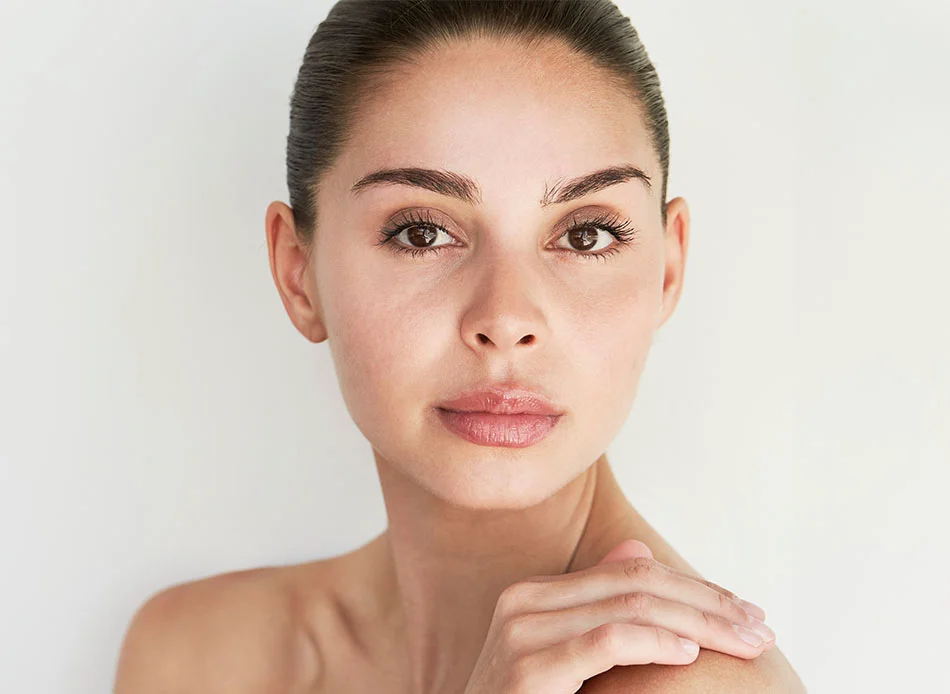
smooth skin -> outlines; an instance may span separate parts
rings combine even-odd
[[[741,602],[729,590],[658,563],[645,543],[630,539],[613,550],[594,568],[550,577],[533,577],[509,586],[499,599],[486,642],[464,694],[535,694],[574,694],[589,680],[618,665],[688,665],[697,658],[700,646],[746,658],[756,658],[767,645],[774,643],[774,633],[757,618],[765,618],[760,607]]]
[[[530,50],[515,42],[482,38],[441,46],[381,81],[353,117],[354,137],[322,181],[317,200],[317,230],[312,248],[299,241],[291,209],[279,200],[269,204],[265,222],[272,275],[291,322],[309,341],[329,344],[347,410],[372,447],[388,518],[385,532],[349,554],[315,562],[225,574],[169,588],[147,601],[133,619],[120,658],[115,692],[385,692],[423,694],[465,691],[488,641],[499,601],[508,587],[533,577],[582,572],[591,588],[598,576],[611,575],[613,591],[650,592],[619,580],[623,572],[602,562],[631,538],[660,565],[702,579],[628,503],[603,454],[628,416],[655,333],[671,315],[681,294],[689,234],[689,210],[683,198],[669,200],[667,224],[660,222],[661,170],[634,101],[602,70],[555,40]],[[704,647],[692,663],[617,666],[584,683],[585,692],[803,692],[802,684],[774,643],[751,649],[696,632]],[[433,414],[435,405],[474,385],[509,379],[543,390],[567,411],[554,431],[540,443],[518,449],[475,445],[447,431]],[[410,166],[455,172],[476,182],[480,193],[469,201],[408,185],[380,184],[352,192],[355,181],[382,168]],[[541,199],[566,181],[594,171],[628,163],[643,169],[651,183],[631,179],[561,204],[542,206]],[[629,221],[638,234],[623,246],[604,230],[597,234],[595,253],[612,246],[619,252],[594,260],[569,242],[572,225],[607,213]],[[382,245],[380,232],[406,212],[432,220],[440,228],[428,254],[416,257],[394,250],[395,244],[416,248],[406,233]],[[659,608],[640,616],[697,631],[685,612],[690,593],[682,582]],[[572,615],[574,631],[613,608],[594,600]]]

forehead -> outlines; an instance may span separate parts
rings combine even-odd
[[[634,163],[657,181],[659,172],[637,102],[612,74],[554,39],[528,49],[523,43],[487,38],[474,38],[440,46],[401,65],[375,83],[352,117],[352,138],[330,175],[341,193],[367,172],[386,166],[424,166],[461,172],[479,182],[486,200],[525,185],[539,188],[554,177],[569,177],[625,162]]]

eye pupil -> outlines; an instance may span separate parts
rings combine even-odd
[[[429,228],[424,228],[417,226],[413,226],[406,230],[409,241],[415,245],[415,241],[422,241],[422,246],[426,246],[430,245],[437,235],[433,229]]]
[[[587,227],[586,227],[572,229],[569,233],[569,238],[573,246],[575,240],[580,240],[583,245],[579,247],[575,245],[574,247],[580,250],[588,250],[596,245],[597,230]]]

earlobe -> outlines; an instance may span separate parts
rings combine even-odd
[[[291,319],[297,329],[311,342],[320,343],[327,339],[327,334],[324,323],[315,283],[312,279],[312,273],[308,270],[313,267],[308,262],[307,254],[304,254],[303,268],[300,273],[299,280],[302,295],[306,300],[306,311],[298,311],[296,318],[291,315]]]
[[[327,336],[320,309],[315,283],[312,276],[309,249],[305,242],[299,238],[295,228],[292,208],[279,201],[274,201],[268,206],[265,218],[265,228],[271,274],[285,309],[292,323],[303,336],[314,343],[322,342]]]

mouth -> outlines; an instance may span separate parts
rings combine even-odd
[[[565,414],[565,410],[540,393],[512,384],[494,384],[487,387],[467,392],[461,396],[435,406],[440,420],[446,428],[462,438],[477,445],[519,448],[534,445],[548,436]]]

